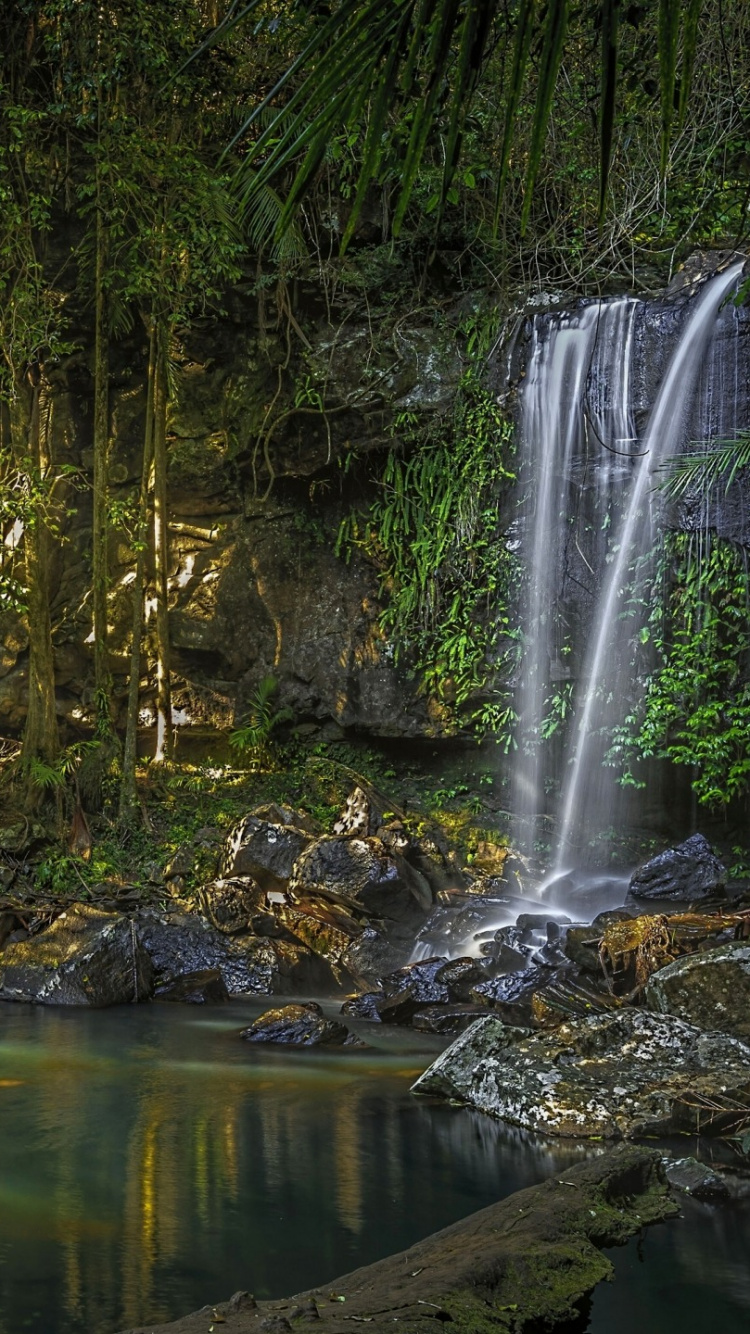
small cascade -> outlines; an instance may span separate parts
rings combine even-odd
[[[549,850],[555,879],[591,860],[585,843],[620,822],[623,795],[615,771],[603,764],[614,726],[622,722],[631,687],[632,640],[643,622],[638,617],[639,582],[649,575],[648,558],[655,539],[654,467],[680,451],[688,440],[731,434],[738,423],[722,405],[736,400],[743,367],[713,335],[722,323],[736,319],[731,306],[722,308],[743,267],[737,264],[707,281],[693,298],[669,315],[678,340],[656,387],[652,381],[663,343],[654,339],[646,304],[630,299],[587,303],[571,314],[538,315],[534,320],[522,406],[523,467],[522,540],[529,571],[523,616],[524,648],[518,686],[519,742],[513,788],[514,844],[529,851]],[[650,406],[645,430],[636,430]],[[561,745],[570,718],[567,748]]]

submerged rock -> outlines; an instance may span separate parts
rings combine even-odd
[[[105,912],[85,904],[76,904],[60,915],[45,929],[23,941],[7,944],[0,957],[0,999],[47,1005],[76,1005],[100,1008],[147,999],[151,994],[153,978],[151,962],[138,927],[122,915]]]
[[[677,959],[652,975],[644,993],[645,1004],[652,1011],[673,1015],[699,1028],[716,1030],[750,1040],[750,942],[739,941]]]
[[[629,890],[633,897],[643,899],[668,899],[682,901],[692,901],[704,898],[723,889],[726,881],[726,870],[703,835],[697,833],[681,844],[658,854],[636,870],[631,878]]]
[[[292,1004],[267,1011],[249,1026],[241,1032],[240,1036],[247,1041],[255,1043],[272,1043],[299,1046],[334,1045],[343,1046],[351,1036],[346,1026],[334,1020],[326,1019],[320,1006],[313,1002],[303,1004]]]
[[[533,1131],[575,1137],[598,1136],[613,1138],[718,1129],[736,1119],[736,1101],[750,1098],[750,1046],[718,1032],[705,1033],[675,1018],[623,1009],[610,1015],[571,1020],[551,1031],[528,1035],[512,1029],[493,1015],[480,1020],[440,1056],[413,1086],[413,1092],[458,1100],[494,1116]]]

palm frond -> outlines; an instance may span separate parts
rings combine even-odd
[[[666,462],[657,470],[668,474],[659,486],[670,499],[679,499],[691,492],[699,491],[708,492],[723,478],[726,492],[739,472],[750,467],[750,431],[742,431],[735,440],[720,441],[701,450]]]

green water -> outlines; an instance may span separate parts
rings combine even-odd
[[[311,1053],[251,1048],[237,1033],[260,1008],[240,1004],[203,1011],[181,1006],[144,1006],[99,1012],[19,1007],[0,1005],[0,1334],[75,1334],[85,1330],[105,1334],[135,1324],[167,1320],[245,1287],[263,1298],[302,1289],[388,1254],[581,1156],[581,1149],[554,1148],[463,1110],[425,1105],[409,1096],[408,1088],[436,1050]]]
[[[263,1006],[238,1004],[204,1011],[178,1006],[141,1006],[101,1012],[37,1009],[0,1004],[0,1334],[108,1334],[135,1324],[165,1321],[246,1288],[265,1298],[311,1287],[401,1248],[466,1214],[580,1159],[586,1148],[525,1135],[470,1111],[417,1101],[407,1089],[438,1048],[433,1040],[414,1051],[398,1030],[377,1036],[384,1046],[372,1051],[297,1052],[252,1048],[237,1033]],[[648,1233],[639,1262],[637,1246],[614,1254],[621,1280],[596,1294],[590,1328],[594,1334],[616,1334],[632,1327],[634,1308],[645,1305],[651,1324],[638,1312],[639,1334],[704,1334],[709,1310],[723,1334],[750,1330],[750,1207],[727,1212],[709,1211]]]

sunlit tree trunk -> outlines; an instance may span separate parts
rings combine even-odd
[[[171,696],[170,647],[168,600],[168,529],[166,425],[168,396],[168,333],[165,319],[157,315],[155,333],[154,417],[153,436],[153,541],[155,588],[157,742],[155,756],[157,763],[172,757],[173,739]]]
[[[42,364],[34,363],[28,370],[25,384],[21,387],[12,414],[16,448],[28,461],[32,482],[38,496],[35,514],[24,535],[27,611],[29,638],[28,709],[22,744],[22,763],[27,775],[25,797],[27,806],[32,807],[39,803],[41,790],[29,772],[30,763],[36,759],[48,764],[54,764],[59,752],[59,736],[55,703],[55,683],[50,611],[50,563],[52,551],[52,537],[49,527],[51,464],[50,450],[52,395]]]
[[[138,533],[132,603],[132,635],[129,668],[129,683],[125,740],[123,752],[119,815],[121,823],[132,823],[138,808],[136,777],[137,751],[137,736],[140,702],[141,644],[143,630],[149,497],[153,456],[154,416],[154,389],[156,354],[156,331],[152,324],[150,337],[148,383],[142,471],[139,500]]]
[[[92,591],[94,658],[97,727],[99,732],[112,732],[112,678],[109,659],[108,624],[108,484],[109,408],[109,326],[106,278],[109,245],[108,231],[103,209],[100,168],[97,163],[96,205],[95,320],[93,454],[93,587]]]

